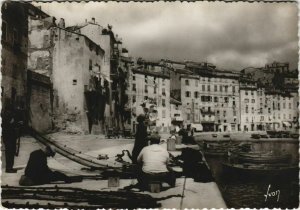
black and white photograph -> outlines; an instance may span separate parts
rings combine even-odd
[[[151,2],[143,1],[8,1],[1,1],[1,206],[7,209],[141,209],[182,209],[299,208],[299,96],[298,63],[299,59],[298,16],[298,1],[292,1],[155,1]]]

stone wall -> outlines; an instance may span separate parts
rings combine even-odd
[[[52,111],[51,88],[50,78],[40,74],[34,72],[28,71],[28,92],[29,114],[29,125],[37,131],[42,133],[46,133],[52,130],[52,122],[51,115]]]

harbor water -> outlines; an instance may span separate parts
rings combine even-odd
[[[210,167],[226,203],[228,208],[297,208],[299,205],[299,173],[295,174],[291,177],[287,178],[289,174],[283,174],[279,177],[275,177],[271,175],[267,175],[264,177],[258,177],[249,179],[246,177],[239,177],[239,174],[225,174],[222,163],[227,161],[227,155],[223,156],[207,156],[205,157]],[[298,141],[287,142],[279,141],[272,142],[268,141],[267,142],[251,143],[252,151],[272,151],[277,154],[284,153],[292,154],[291,164],[298,165],[299,156],[298,153]]]

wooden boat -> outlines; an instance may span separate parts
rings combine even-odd
[[[204,142],[203,145],[203,152],[205,156],[227,156],[228,145],[223,143],[224,144],[216,143],[212,143]]]
[[[299,167],[295,165],[296,166],[292,166],[288,164],[260,164],[246,163],[242,164],[238,163],[222,163],[223,167],[223,173],[232,176],[237,176],[243,178],[243,177],[247,179],[248,178],[253,177],[260,178],[262,177],[267,178],[281,176],[288,177],[293,176],[297,177],[299,172]]]
[[[288,163],[291,159],[291,155],[289,154],[274,155],[273,153],[252,152],[237,152],[231,151],[232,157],[234,157],[238,162],[243,163],[263,163],[267,164],[276,163]]]

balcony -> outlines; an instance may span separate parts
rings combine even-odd
[[[215,111],[209,110],[201,110],[201,114],[204,115],[215,115]]]

